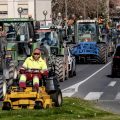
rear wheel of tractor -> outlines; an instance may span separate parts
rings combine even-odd
[[[51,98],[54,103],[55,107],[59,107],[62,106],[63,99],[62,98],[62,93],[60,89],[59,89],[57,90],[56,91],[56,92],[50,95]]]
[[[99,63],[103,64],[107,63],[107,55],[108,57],[107,52],[106,46],[107,47],[105,44],[98,44],[99,50],[99,58],[98,56],[99,61],[98,59]]]
[[[65,73],[64,73],[64,70],[65,69],[63,65],[63,57],[58,57],[56,58],[56,62],[55,62],[55,73],[58,79],[58,81],[60,81],[63,82],[65,80],[65,75],[64,75]],[[63,74],[64,73],[64,74]]]
[[[9,78],[7,82],[8,87],[10,87],[13,83],[15,70],[15,66],[13,61],[11,61],[9,65]]]
[[[3,76],[0,76],[0,100],[3,101],[5,96],[7,92],[7,83]]]

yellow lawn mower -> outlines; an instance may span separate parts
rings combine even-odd
[[[46,75],[40,72],[42,71],[38,70],[30,69],[28,70],[22,70],[22,74],[24,73],[26,75],[27,79],[26,84],[26,89],[25,87],[24,91],[20,91],[20,89],[18,85],[19,79],[14,80],[13,85],[7,89],[6,90],[6,94],[4,93],[5,95],[2,107],[2,110],[21,109],[23,108],[26,109],[38,109],[51,108],[55,106],[56,107],[60,107],[62,104],[63,99],[62,98],[62,94],[58,84],[58,82],[55,76],[47,75],[50,77],[46,77]],[[33,87],[32,80],[34,76],[38,76],[40,80],[39,89],[36,91],[33,90]],[[4,85],[4,92],[5,90],[5,83]]]

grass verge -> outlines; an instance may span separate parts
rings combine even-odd
[[[18,110],[4,111],[0,110],[0,120],[120,120],[120,116],[115,114],[111,113],[101,110],[94,106],[96,105],[90,102],[86,101],[76,98],[64,98],[63,106],[58,108],[47,109],[39,110]]]

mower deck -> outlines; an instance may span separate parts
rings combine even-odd
[[[35,109],[50,108],[54,105],[54,101],[53,103],[52,100],[50,97],[50,94],[49,96],[47,92],[46,94],[45,87],[39,87],[39,92],[34,92],[32,91],[32,87],[28,87],[22,92],[17,91],[17,87],[13,87],[10,93],[7,93],[4,100],[2,108],[3,110],[16,109],[20,109],[24,108],[29,109]]]

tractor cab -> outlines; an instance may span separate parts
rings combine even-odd
[[[41,50],[45,52],[45,50],[47,54],[45,55],[50,56],[52,52],[53,55],[54,54],[58,54],[59,39],[57,32],[55,29],[48,27],[42,27],[39,29],[35,30],[35,40],[40,43],[40,46]],[[46,51],[45,49],[46,47]]]
[[[20,60],[24,60],[26,57],[30,55],[34,45],[31,45],[30,42],[32,42],[34,37],[34,30],[33,21],[28,19],[22,18],[23,19],[15,18],[11,18],[7,19],[0,19],[0,24],[3,28],[3,29],[6,34],[7,45],[7,49],[6,50],[8,54],[9,52],[11,56],[15,61],[15,59],[19,61]]]
[[[78,20],[76,23],[76,30],[75,28],[76,37],[75,35],[76,42],[87,42],[94,41],[98,41],[98,28],[97,24],[95,20]]]

